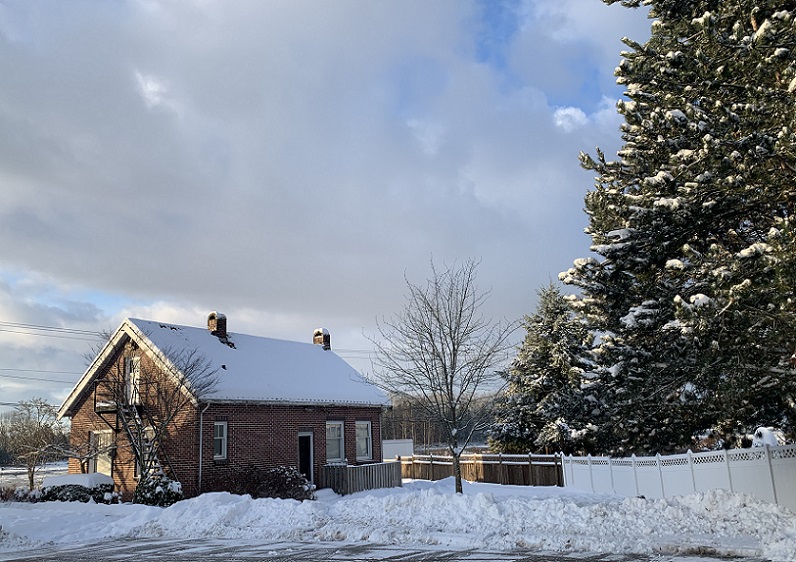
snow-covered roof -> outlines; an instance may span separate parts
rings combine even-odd
[[[164,353],[168,356],[197,352],[216,370],[218,382],[213,392],[201,397],[202,401],[226,402],[231,401],[296,404],[385,406],[390,402],[385,393],[365,380],[363,376],[337,354],[318,345],[228,332],[226,341],[222,341],[207,329],[139,319],[127,318],[110,340],[105,352],[122,342],[124,334],[155,354]],[[61,407],[61,415],[69,415],[79,396],[88,388],[101,363],[102,352],[79,382]]]

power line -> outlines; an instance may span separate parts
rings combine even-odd
[[[0,332],[13,333],[25,335],[84,341],[94,341],[107,338],[107,334],[97,331],[24,323],[5,321],[0,320]],[[335,349],[336,353],[342,357],[354,359],[368,359],[374,356],[376,350],[360,349]],[[72,372],[14,369],[0,369],[0,371],[30,372],[72,374],[81,374]],[[64,382],[51,379],[5,375],[0,375],[9,378],[36,380],[52,382]]]
[[[33,324],[21,323],[0,320],[0,325],[10,326],[10,327],[30,329],[45,331],[64,332],[64,333],[100,336],[100,332],[93,330],[85,330],[70,328]]]
[[[56,338],[63,339],[86,341],[95,341],[103,338],[103,333],[96,331],[32,324],[21,323],[5,321],[0,321],[0,332],[14,333],[24,335]]]
[[[86,341],[95,341],[99,338],[74,337],[63,335],[29,332],[24,331],[7,329],[0,327],[0,332],[15,333],[25,335],[56,338],[63,339]]]
[[[65,335],[50,334],[44,333],[27,332],[18,330],[13,330],[7,329],[0,327],[0,332],[15,333],[24,335],[46,337],[72,340],[89,341],[96,341],[99,337],[99,336],[91,338],[83,337],[73,337]]]
[[[4,402],[0,401],[0,406],[8,406],[15,407],[20,406],[20,402]],[[57,405],[51,404],[42,401],[42,405],[46,406],[57,407]],[[26,400],[22,400],[21,402],[27,402]]]
[[[41,377],[32,377],[16,375],[2,374],[0,372],[0,378],[9,378],[13,379],[26,380],[48,382],[60,383],[62,384],[73,385],[75,381],[66,381]]]
[[[372,357],[376,354],[375,350],[351,349],[337,349],[333,348],[333,351],[338,355],[342,357],[359,358],[363,359]]]
[[[73,375],[82,374],[81,372],[69,371],[52,370],[32,369],[3,368],[0,368],[0,371],[26,372],[44,373],[57,374],[64,374]]]

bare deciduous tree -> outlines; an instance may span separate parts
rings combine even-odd
[[[490,293],[479,291],[475,283],[478,262],[469,260],[460,267],[438,271],[432,262],[432,276],[423,287],[406,280],[408,291],[404,308],[394,316],[378,323],[379,338],[371,338],[376,350],[372,380],[374,384],[423,410],[442,427],[453,462],[457,494],[462,492],[460,457],[475,432],[483,429],[488,421],[489,408],[484,408],[483,397],[488,393],[494,394],[501,379],[496,369],[507,358],[508,340],[516,326],[512,323],[492,321],[484,318],[480,310]]]
[[[66,439],[65,432],[65,425],[57,418],[57,407],[49,404],[39,397],[28,401],[21,401],[16,405],[13,413],[4,420],[5,431],[10,451],[17,461],[21,461],[26,468],[28,477],[29,489],[34,489],[35,471],[47,462],[58,459],[60,447]]]

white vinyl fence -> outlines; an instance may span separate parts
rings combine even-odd
[[[662,498],[713,489],[722,489],[754,495],[764,500],[782,505],[796,511],[796,445],[727,450],[666,456],[617,458],[605,457],[583,457],[563,456],[564,486],[604,493],[614,493],[626,496],[644,496],[650,498]]]
[[[382,456],[384,461],[393,461],[397,456],[404,457],[411,457],[414,453],[414,444],[412,439],[395,439],[393,440],[382,440]]]

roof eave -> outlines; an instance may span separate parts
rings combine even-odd
[[[123,321],[78,381],[60,407],[57,414],[59,419],[74,416],[76,405],[85,394],[99,372],[103,369],[115,352],[129,340],[136,342],[149,356],[165,370],[172,373],[180,371],[149,338],[146,333],[142,331],[128,318]],[[188,393],[192,403],[196,406],[198,402],[188,388],[182,389]]]
[[[385,409],[391,406],[385,403],[346,401],[314,400],[291,400],[269,399],[248,399],[226,398],[205,398],[198,401],[203,404],[221,404],[264,405],[285,406],[308,407],[350,407],[373,408]]]
[[[64,400],[57,413],[58,420],[64,417],[73,417],[76,405],[85,394],[87,390],[93,382],[97,374],[109,360],[120,344],[123,344],[130,335],[125,332],[124,328],[127,321],[125,320],[113,334],[100,351],[72,389],[66,399]]]

